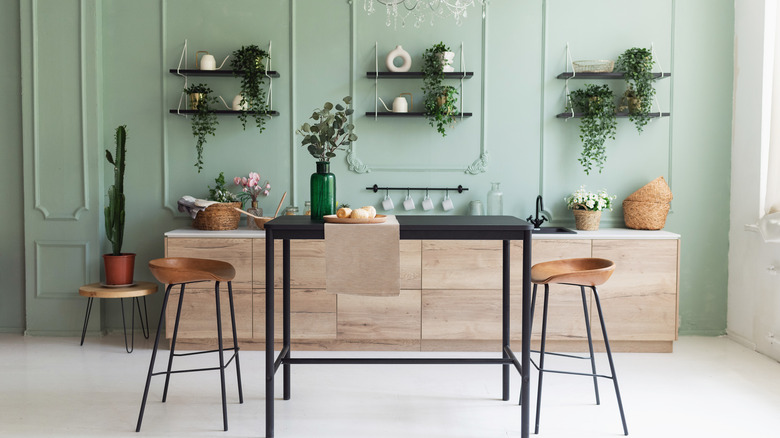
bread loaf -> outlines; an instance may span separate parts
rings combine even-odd
[[[336,216],[339,218],[347,218],[351,217],[352,209],[344,207],[338,209]]]
[[[369,211],[368,211],[364,209],[360,208],[358,209],[352,210],[351,215],[350,217],[354,219],[369,219]]]
[[[369,219],[370,217],[372,219],[376,217],[376,209],[372,206],[364,206],[360,208],[368,211],[369,215]]]

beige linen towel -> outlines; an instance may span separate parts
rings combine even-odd
[[[377,296],[397,296],[400,292],[400,262],[399,225],[394,215],[388,215],[386,222],[373,224],[348,224],[324,223],[326,267],[326,288],[328,292]]]

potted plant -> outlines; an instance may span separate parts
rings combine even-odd
[[[263,210],[258,205],[258,196],[268,196],[271,189],[270,182],[266,180],[264,184],[260,184],[260,175],[256,172],[249,172],[248,177],[234,177],[234,184],[242,187],[242,191],[237,195],[243,204],[251,200],[251,207],[246,210],[255,216],[263,217]],[[255,229],[259,228],[256,223],[255,218],[247,217],[247,225],[249,229]]]
[[[112,243],[112,253],[103,255],[105,274],[105,284],[113,286],[133,284],[135,253],[122,253],[125,218],[125,205],[124,180],[126,157],[126,140],[127,136],[125,124],[116,128],[115,135],[116,148],[114,155],[106,148],[106,160],[113,166],[114,174],[114,184],[108,189],[108,206],[104,208],[106,238]]]
[[[615,139],[617,124],[615,109],[614,96],[610,88],[606,85],[595,85],[589,84],[583,89],[574,90],[569,96],[569,103],[567,110],[582,113],[580,124],[580,138],[583,144],[582,154],[578,160],[588,175],[594,165],[598,167],[600,174],[603,169],[606,158],[606,150],[604,144],[608,138]]]
[[[431,126],[435,127],[442,136],[446,136],[445,128],[454,126],[458,112],[455,103],[457,102],[458,92],[454,87],[443,85],[444,73],[444,68],[451,57],[445,57],[445,53],[451,53],[449,47],[440,42],[425,50],[423,57],[423,63],[422,72],[424,76],[423,81],[424,105],[426,110],[425,114]]]
[[[304,123],[295,133],[304,137],[300,143],[316,160],[317,171],[310,178],[311,214],[313,220],[322,220],[323,215],[336,214],[335,176],[329,170],[330,159],[336,156],[335,151],[344,148],[359,138],[353,133],[354,125],[347,119],[355,111],[348,107],[352,101],[351,96],[345,96],[342,101],[348,106],[326,102],[321,109],[315,109],[310,117],[315,123]]]
[[[226,182],[224,176],[224,172],[220,172],[219,176],[215,180],[215,188],[209,187],[209,193],[208,200],[214,202],[206,206],[203,211],[198,212],[193,222],[193,227],[197,229],[206,230],[232,230],[237,229],[240,219],[240,214],[236,208],[240,208],[242,204],[239,200],[236,194],[232,193],[226,186]]]
[[[564,199],[569,209],[574,211],[576,229],[580,230],[593,231],[598,230],[601,215],[601,211],[607,209],[611,211],[613,202],[616,196],[609,196],[605,189],[595,193],[587,191],[584,185]]]
[[[239,106],[241,110],[239,117],[245,130],[249,112],[251,113],[261,134],[264,129],[265,119],[269,110],[266,100],[266,93],[263,87],[266,72],[265,67],[265,60],[271,58],[267,52],[256,45],[241,46],[241,48],[233,52],[231,63],[234,75],[241,78],[241,89]]]
[[[200,174],[203,164],[203,146],[206,142],[206,136],[210,134],[214,136],[218,119],[211,106],[217,102],[216,97],[211,95],[212,91],[209,87],[204,84],[194,84],[183,90],[189,95],[192,109],[196,111],[193,115],[192,120],[192,132],[197,141],[196,142],[197,159],[195,166]]]
[[[625,107],[628,111],[630,120],[635,124],[637,130],[640,134],[650,118],[649,114],[655,92],[653,85],[655,79],[652,72],[654,61],[651,50],[643,48],[630,48],[619,56],[614,67],[618,71],[623,72],[627,85],[627,89],[624,95]]]

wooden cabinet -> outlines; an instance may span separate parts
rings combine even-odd
[[[294,348],[324,350],[493,350],[501,344],[501,293],[502,243],[494,241],[401,241],[401,294],[395,298],[331,294],[325,291],[324,241],[295,239],[291,244],[291,326]],[[599,289],[611,342],[615,351],[670,351],[677,332],[677,308],[679,239],[533,239],[533,263],[573,257],[601,257],[613,260],[617,266],[613,277]],[[237,271],[234,290],[239,338],[244,349],[263,349],[265,340],[265,241],[261,238],[216,239],[212,238],[168,238],[166,242],[166,255],[211,258],[232,262]],[[555,350],[581,351],[586,349],[585,317],[579,288],[552,284],[548,322],[548,346]],[[213,283],[199,283],[187,287],[178,342],[186,348],[210,348],[216,340]],[[521,340],[522,242],[511,242],[511,284],[512,291],[510,331],[513,343]],[[281,341],[281,266],[282,244],[276,245],[275,338]],[[540,286],[534,312],[533,341],[538,344],[544,294]],[[178,291],[173,291],[166,315],[168,337],[172,334]],[[596,310],[589,292],[587,298],[594,339],[601,339]],[[223,290],[222,309],[225,339],[230,337],[226,290]]]

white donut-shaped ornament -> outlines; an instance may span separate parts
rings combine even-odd
[[[409,53],[404,50],[399,44],[398,46],[387,55],[386,62],[386,66],[389,72],[408,72],[411,68],[411,64],[412,62]],[[401,57],[404,63],[400,66],[395,65],[394,61],[396,57]]]

